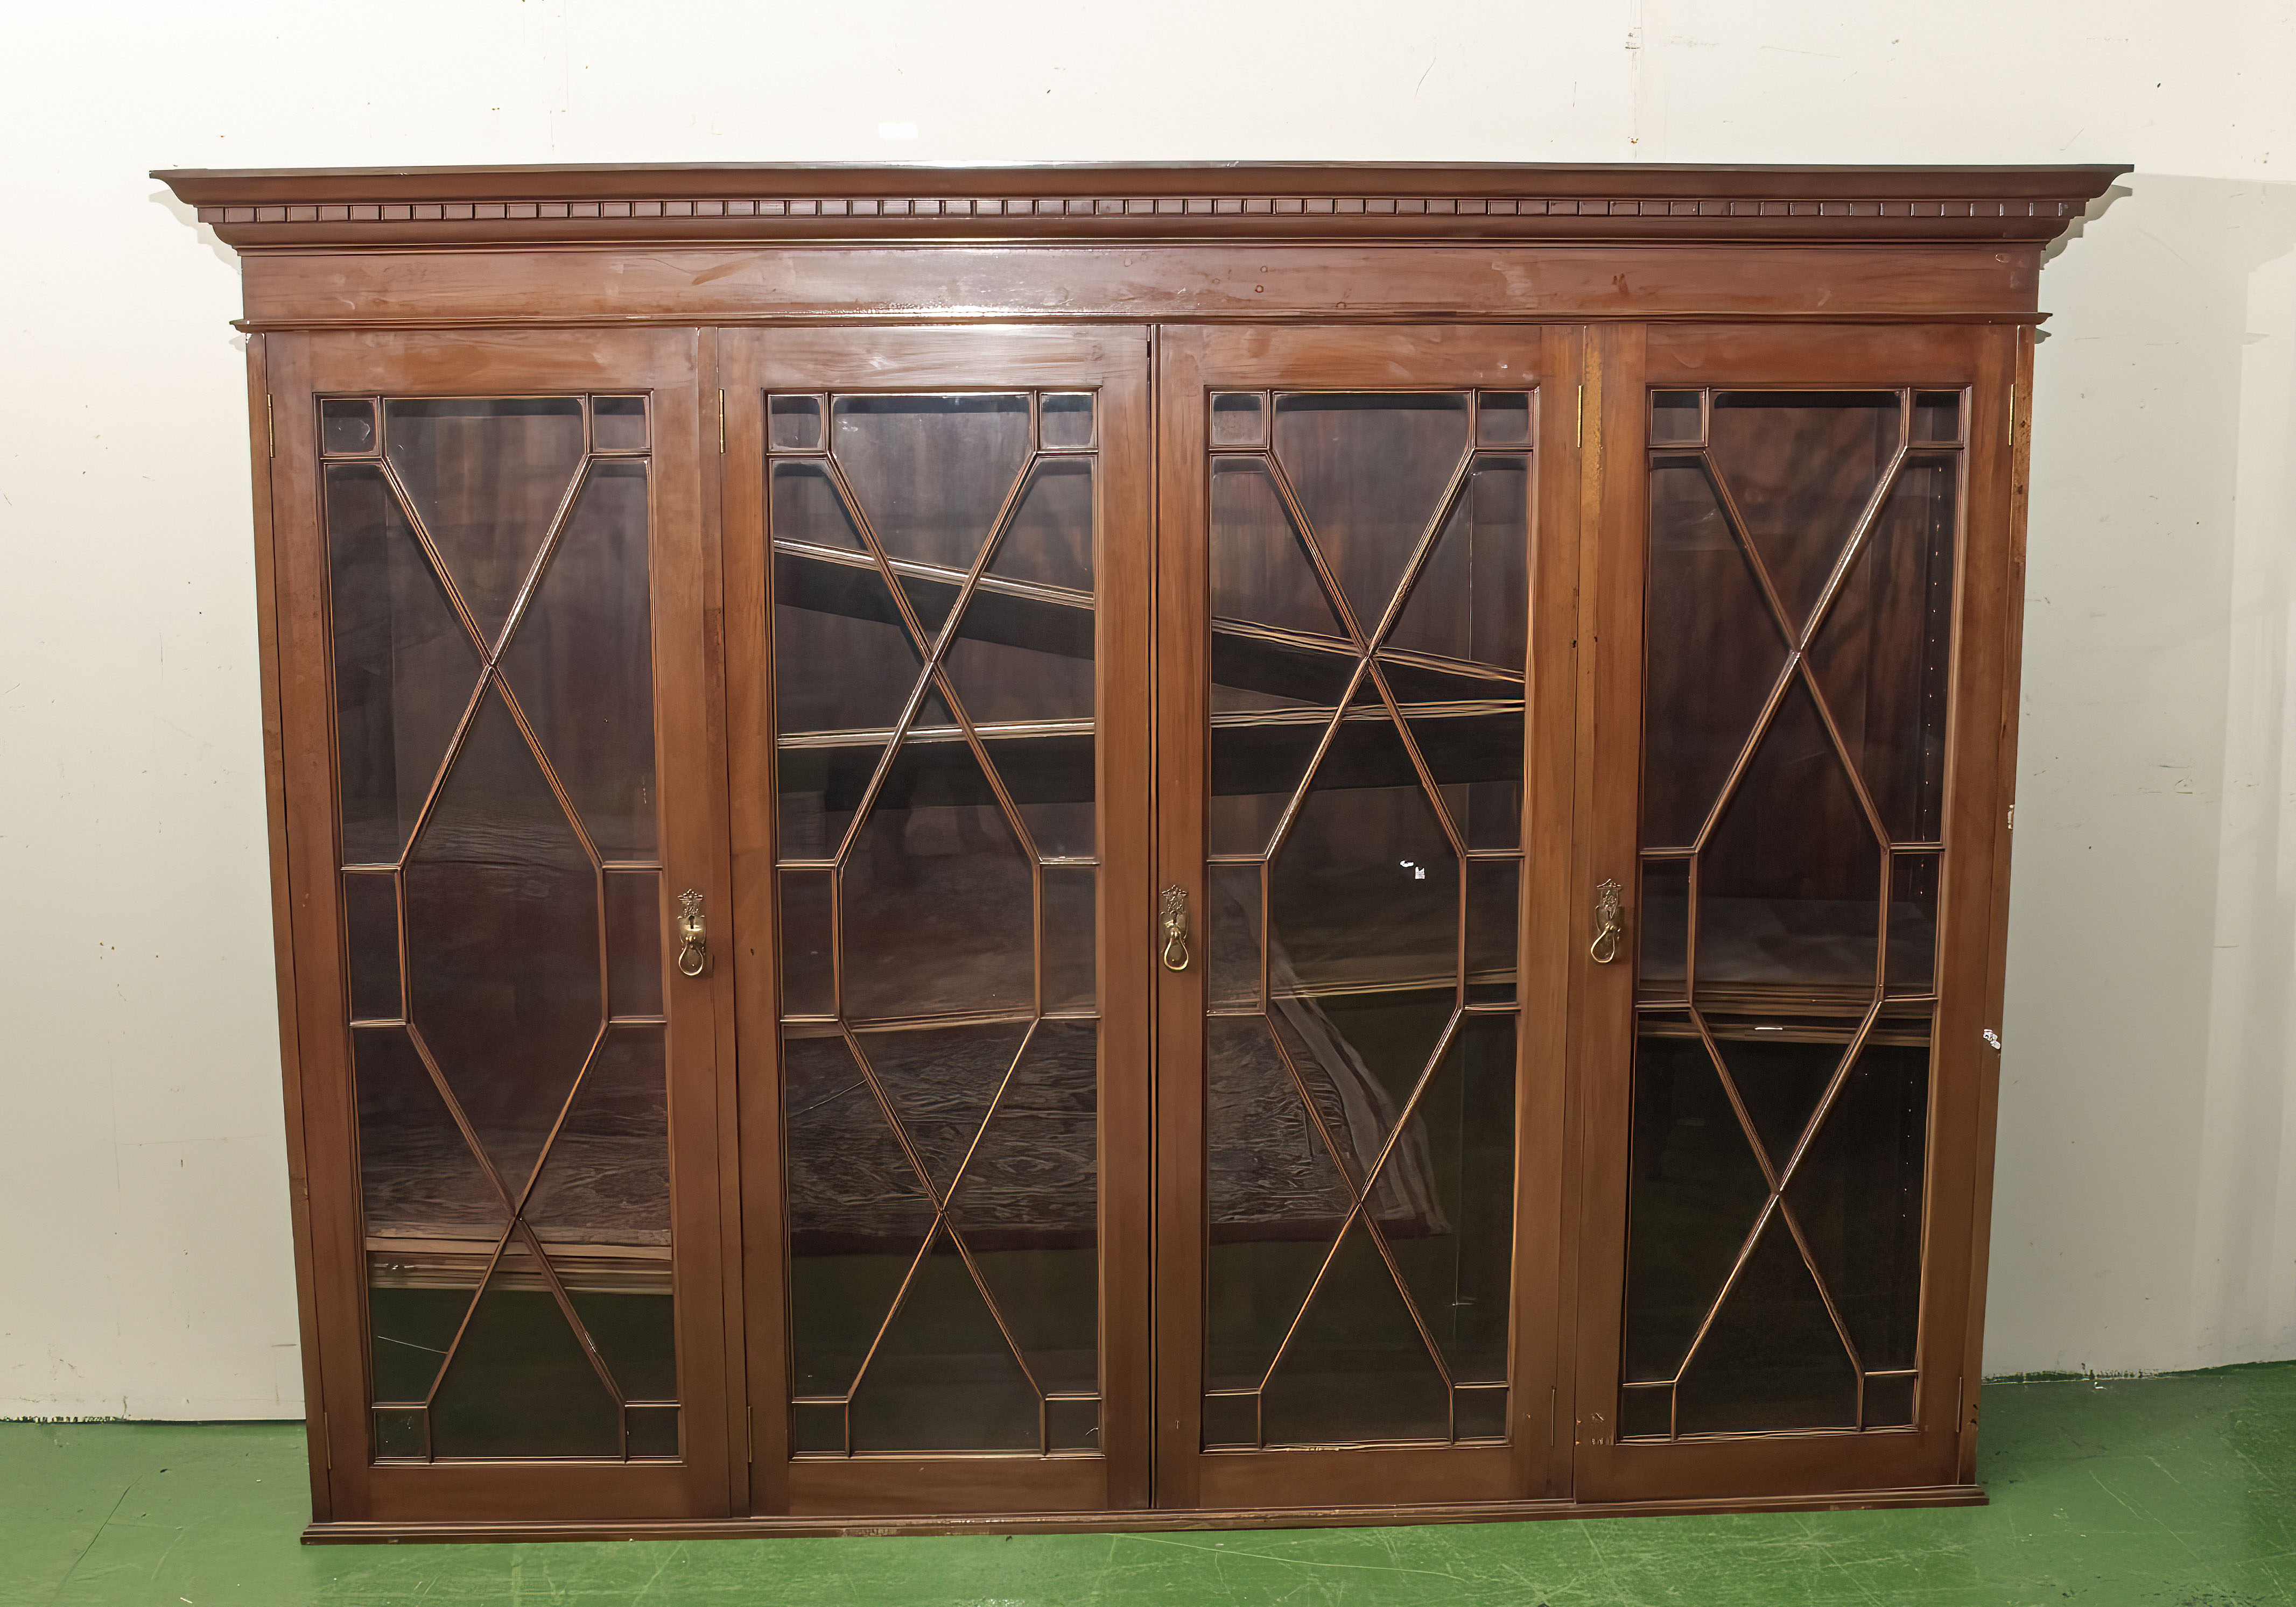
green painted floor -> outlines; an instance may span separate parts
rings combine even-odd
[[[2079,1603],[2217,1607],[2296,1603],[2296,1361],[2143,1380],[1988,1385],[1981,1474],[1995,1497],[1988,1508],[1177,1535],[304,1547],[295,1538],[304,1517],[299,1429],[289,1425],[0,1424],[0,1603],[299,1607],[299,1603],[800,1604],[808,1607],[1050,1607],[1283,1603],[1287,1607],[1784,1607]]]

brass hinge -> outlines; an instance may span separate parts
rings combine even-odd
[[[2007,808],[2005,823],[2007,829],[2013,831],[2014,812],[2014,804],[2013,804]]]
[[[718,449],[720,455],[724,455],[726,449],[726,393],[722,388],[718,391]]]
[[[2009,385],[2007,419],[2005,432],[2005,444],[2013,445],[2016,418],[2017,396],[2017,388],[2013,381]]]
[[[1575,444],[1583,446],[1584,423],[1584,385],[1580,384],[1577,388],[1575,430]]]
[[[274,400],[271,394],[266,393],[266,421],[267,445],[267,456],[275,460],[276,449],[275,424],[274,414]]]

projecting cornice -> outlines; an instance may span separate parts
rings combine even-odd
[[[883,167],[775,164],[160,171],[153,174],[236,249],[725,241],[875,243],[1006,241],[2049,241],[2128,168],[2112,166],[1909,167],[1206,163],[1152,165]]]

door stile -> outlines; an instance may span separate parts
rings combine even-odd
[[[1634,886],[1635,815],[1641,767],[1643,531],[1646,498],[1641,445],[1646,327],[1636,324],[1597,325],[1588,333],[1583,409],[1586,438],[1581,458],[1575,821],[1570,908],[1561,922],[1571,975],[1571,1082],[1578,1108],[1577,1322],[1578,1352],[1573,1364],[1573,1489],[1583,1500],[1597,1484],[1595,1469],[1613,1438],[1626,1252],[1625,1217],[1630,1104],[1625,1065],[1632,1038],[1620,1041],[1617,1023],[1633,1019],[1633,963],[1597,965],[1590,955],[1597,885],[1607,879]]]
[[[1567,1497],[1570,1489],[1570,1412],[1573,1389],[1578,1146],[1570,1140],[1578,1096],[1570,1076],[1576,832],[1578,732],[1578,627],[1583,532],[1592,529],[1582,489],[1599,443],[1583,435],[1582,389],[1593,355],[1590,329],[1559,325],[1546,328],[1537,426],[1538,463],[1532,528],[1527,673],[1529,741],[1525,751],[1524,850],[1518,940],[1521,983],[1519,1041],[1513,1376],[1523,1381],[1513,1413],[1515,1493],[1523,1497]]]
[[[1156,887],[1181,889],[1197,911],[1205,908],[1203,792],[1208,781],[1202,732],[1207,720],[1209,634],[1201,609],[1184,601],[1208,595],[1205,487],[1200,468],[1205,450],[1203,339],[1194,329],[1158,328],[1156,412]],[[1155,1449],[1154,1498],[1160,1507],[1190,1507],[1202,1505],[1197,1404],[1202,1394],[1205,1209],[1200,1158],[1204,1142],[1204,967],[1155,975]]]

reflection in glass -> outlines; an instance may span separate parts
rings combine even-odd
[[[649,447],[645,396],[596,396],[592,401],[592,441],[594,451],[619,453],[643,453]]]
[[[1698,445],[1702,443],[1703,430],[1701,391],[1656,390],[1652,393],[1650,442],[1652,445]]]
[[[1484,392],[1479,396],[1477,445],[1487,446],[1527,446],[1530,445],[1530,400],[1529,392]]]
[[[1267,428],[1267,400],[1263,393],[1215,393],[1210,399],[1210,443],[1214,446],[1257,447],[1266,445]]]
[[[1048,393],[1040,398],[1040,428],[1042,445],[1046,449],[1088,449],[1094,443],[1094,396],[1089,393]]]

